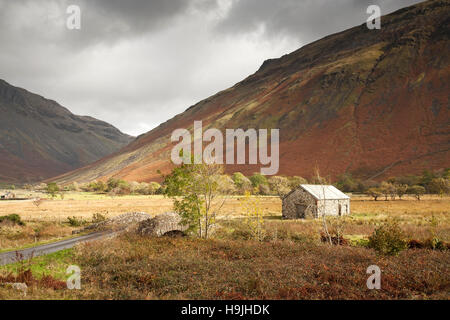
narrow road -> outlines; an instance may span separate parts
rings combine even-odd
[[[85,235],[69,239],[42,245],[30,248],[14,251],[5,252],[0,254],[0,265],[10,264],[21,260],[25,260],[30,258],[47,254],[59,251],[70,248],[74,246],[78,243],[94,240],[96,240],[110,236],[114,236],[115,232],[109,231],[98,231],[100,232],[95,232]]]

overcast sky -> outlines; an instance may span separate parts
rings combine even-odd
[[[379,4],[383,15],[419,1],[411,0],[103,0],[39,0],[0,0],[0,78],[12,84],[55,100],[76,114],[89,115],[113,124],[124,132],[133,135],[144,133],[201,100],[229,87],[255,72],[266,59],[279,57],[319,38],[365,22],[367,18],[366,10],[369,4]],[[81,8],[81,30],[70,30],[66,27],[67,7],[74,4]]]

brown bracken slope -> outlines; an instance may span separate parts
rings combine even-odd
[[[118,150],[130,142],[132,138],[109,124],[90,117],[76,116],[54,101],[49,100],[20,88],[15,87],[0,79],[0,183],[26,183],[39,181],[86,165]]]
[[[450,108],[449,71],[450,1],[428,1],[382,17],[382,30],[368,30],[365,24],[326,37],[280,58],[266,61],[257,72],[234,86],[202,101],[142,136],[119,152],[81,169],[58,177],[58,182],[86,181],[114,176],[128,180],[145,181],[159,178],[157,171],[167,172],[170,168],[170,135],[175,128],[192,128],[194,120],[203,120],[204,127],[227,128],[280,128],[280,174],[310,177],[316,167],[323,174],[332,177],[345,172],[364,178],[380,179],[389,176],[419,172],[425,169],[438,169],[450,166],[449,112]],[[228,172],[239,171],[249,175],[258,170],[256,165],[226,167]]]

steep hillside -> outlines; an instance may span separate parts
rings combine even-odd
[[[437,169],[450,166],[449,112],[450,48],[450,1],[428,1],[382,17],[382,30],[368,30],[365,24],[324,38],[283,57],[266,61],[257,72],[234,86],[200,102],[136,140],[116,154],[86,167],[59,177],[59,182],[85,181],[113,176],[131,180],[144,181],[158,178],[157,170],[166,171],[170,168],[170,133],[177,128],[192,128],[194,120],[203,120],[204,127],[227,128],[280,128],[280,174],[310,176],[316,166],[323,173],[333,177],[346,171],[364,178],[381,178],[386,176],[420,172],[425,168]],[[248,175],[258,170],[256,166],[227,166],[229,172],[240,170]]]
[[[75,169],[97,160],[118,150],[133,139],[109,124],[90,117],[77,116],[55,102],[11,85],[0,79],[0,182],[24,183],[37,181]]]

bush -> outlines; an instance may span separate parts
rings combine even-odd
[[[335,185],[337,188],[344,192],[353,192],[357,191],[358,187],[358,180],[353,178],[351,174],[346,173],[339,176],[338,175],[338,180]]]
[[[258,189],[258,193],[261,195],[270,195],[271,193],[271,191],[268,185],[260,184],[262,185],[259,185]]]
[[[230,176],[226,175],[221,175],[218,182],[219,184],[219,192],[221,192],[223,194],[229,194],[227,195],[235,194],[237,190],[235,185],[234,182]]]
[[[81,219],[79,219],[74,216],[72,217],[68,217],[67,219],[70,226],[77,227],[81,226],[85,224],[85,221]]]
[[[349,244],[347,240],[341,235],[331,235],[331,241],[333,245],[340,245],[345,246]],[[320,238],[321,238],[321,242],[326,243],[328,243],[330,240],[328,236],[324,233],[321,233]]]
[[[107,189],[107,185],[104,182],[100,181],[93,181],[87,186],[88,190],[92,192],[103,193]]]
[[[119,179],[111,178],[107,181],[107,191],[110,191],[118,187],[118,186],[121,181]]]
[[[423,186],[415,185],[410,187],[409,187],[407,191],[408,194],[411,194],[415,196],[417,200],[420,200],[420,198],[426,191],[424,187]]]
[[[249,179],[251,182],[253,187],[258,187],[261,185],[267,185],[268,183],[267,178],[263,175],[259,173],[254,173]]]
[[[60,190],[60,189],[55,182],[50,182],[52,183],[48,183],[46,187],[46,192],[51,195],[51,196],[53,199]]]
[[[450,179],[446,178],[434,178],[429,184],[429,189],[430,193],[442,195],[450,193]]]
[[[289,181],[286,177],[278,176],[273,176],[268,179],[270,190],[275,194],[282,198],[292,190],[289,187]]]
[[[234,183],[237,190],[240,194],[244,194],[247,191],[251,191],[252,189],[252,184],[250,180],[241,173],[239,172],[235,172],[231,177]]]
[[[425,246],[433,250],[446,250],[447,248],[445,242],[440,239],[436,237],[432,237],[434,238],[429,239],[426,241],[425,242]]]
[[[290,189],[294,189],[298,188],[301,184],[308,184],[308,182],[305,178],[297,176],[293,176],[293,177],[288,178],[289,182],[289,187]]]
[[[254,239],[261,241],[264,239],[265,235],[264,224],[263,211],[257,198],[250,197],[250,193],[246,192],[244,197],[240,200],[241,204],[241,208],[242,212],[245,216],[244,223]]]
[[[25,224],[21,219],[19,215],[15,214],[9,214],[11,215],[4,216],[0,216],[0,223],[6,222],[10,222],[10,223],[19,225],[20,226],[24,226]]]
[[[92,217],[92,223],[97,223],[102,222],[106,220],[107,220],[107,219],[106,215],[104,215],[100,213],[94,213]]]
[[[405,239],[404,235],[397,223],[387,223],[375,229],[373,233],[369,238],[368,247],[374,249],[379,253],[385,255],[397,255],[401,251],[407,248],[407,242],[403,239]]]
[[[249,230],[235,229],[231,234],[231,239],[236,240],[249,240],[253,237],[250,231]]]
[[[67,186],[66,185],[67,191],[76,191],[76,192],[80,191],[80,188],[77,182],[75,182],[71,184]]]
[[[441,250],[449,250],[450,248],[450,244],[443,241],[436,237],[433,237],[422,242],[417,240],[413,239],[408,242],[408,248],[415,249],[422,249]]]

